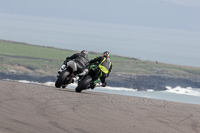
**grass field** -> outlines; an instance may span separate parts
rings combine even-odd
[[[79,51],[73,51],[46,47],[31,45],[17,43],[11,42],[0,41],[0,71],[8,71],[12,70],[22,72],[29,72],[42,74],[47,75],[54,75],[62,64],[66,57],[70,56]],[[158,75],[178,77],[200,77],[200,68],[186,66],[182,66],[162,63],[158,63],[150,61],[144,61],[134,58],[125,57],[112,55],[112,59],[111,60],[113,64],[113,72],[118,73],[136,74],[141,75]],[[99,53],[89,52],[89,59],[95,58],[95,57],[100,55]]]

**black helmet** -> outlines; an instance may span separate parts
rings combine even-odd
[[[103,53],[103,57],[111,58],[111,56],[110,52],[106,51]]]
[[[89,53],[85,50],[82,50],[81,53],[87,54]]]

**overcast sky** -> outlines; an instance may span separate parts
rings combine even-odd
[[[200,60],[200,54],[198,50],[200,49],[200,0],[0,0],[0,39],[5,39],[30,43],[41,45],[46,45],[75,50],[80,50],[85,48],[89,50],[100,52],[105,50],[105,47],[114,54],[140,58],[147,60],[157,60],[168,63],[185,65],[200,66],[197,60]]]
[[[62,0],[0,0],[0,13],[16,14],[32,16],[36,16],[47,17],[82,20],[111,23],[124,24],[142,26],[158,27],[178,29],[196,30],[200,31],[200,0],[122,0]]]

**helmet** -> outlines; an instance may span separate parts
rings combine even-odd
[[[111,56],[110,52],[106,51],[103,53],[103,57],[111,58]]]
[[[85,50],[82,50],[81,53],[87,54],[89,53]]]

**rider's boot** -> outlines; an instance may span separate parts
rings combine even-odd
[[[80,78],[86,75],[86,73],[87,75],[89,70],[88,69],[84,69],[82,73],[78,74],[78,75]]]
[[[79,76],[75,76],[72,80],[74,81],[72,83],[76,82],[77,80],[78,82]]]

